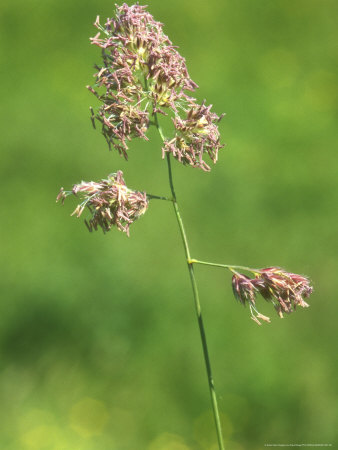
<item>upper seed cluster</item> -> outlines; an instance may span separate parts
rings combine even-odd
[[[145,6],[124,4],[117,7],[115,17],[108,19],[103,27],[97,17],[95,24],[100,32],[90,41],[102,49],[102,63],[96,67],[96,84],[92,87],[88,87],[100,101],[101,105],[94,116],[102,125],[102,132],[108,143],[109,147],[114,146],[127,160],[128,141],[135,137],[146,139],[147,130],[155,113],[166,114],[169,110],[174,113],[173,124],[173,135],[164,141],[162,154],[170,153],[180,162],[209,171],[210,168],[203,158],[206,153],[215,164],[217,160],[218,150],[224,146],[220,144],[220,135],[216,124],[222,118],[211,112],[211,106],[199,105],[194,98],[188,95],[186,91],[194,91],[198,86],[189,76],[185,61],[168,38],[163,32],[163,25],[153,19],[152,15],[147,12]]]

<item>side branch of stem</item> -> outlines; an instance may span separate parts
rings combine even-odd
[[[249,267],[237,265],[231,265],[215,263],[207,262],[194,259],[190,259],[189,262],[191,264],[198,264],[216,267],[225,268],[231,271],[235,271],[235,269],[247,271],[254,273],[259,273],[260,269],[249,268]]]

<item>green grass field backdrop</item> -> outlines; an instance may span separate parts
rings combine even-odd
[[[155,131],[149,131],[150,142],[132,141],[127,162],[108,149],[103,137],[91,127],[88,109],[96,100],[84,87],[93,82],[94,64],[99,62],[99,49],[88,43],[97,13],[104,19],[113,14],[114,4],[107,1],[5,0],[0,7],[2,181],[0,344],[0,449],[12,450],[217,450],[207,383],[189,279],[175,217],[170,203],[153,201],[147,213],[131,227],[131,238],[115,230],[89,234],[81,219],[69,216],[76,204],[70,198],[63,207],[54,203],[59,189],[84,180],[96,180],[122,168],[128,186],[159,195],[169,195],[166,164],[161,158],[161,142]],[[332,0],[267,1],[263,0],[173,0],[169,2],[149,0],[149,11],[165,25],[165,31],[186,59],[190,75],[200,85],[196,98],[212,103],[217,113],[228,113],[219,126],[226,146],[210,174],[173,162],[175,185],[193,256],[204,260],[261,267],[276,265],[311,278],[315,288],[308,310],[301,309],[282,320],[261,300],[261,310],[272,317],[272,324],[259,327],[249,318],[249,312],[233,299],[230,276],[226,271],[199,266],[196,270],[227,448],[231,450],[259,450],[266,444],[337,444],[337,275],[338,271],[337,206],[337,88],[336,81],[337,3]]]

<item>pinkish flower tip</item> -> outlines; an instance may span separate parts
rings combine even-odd
[[[122,171],[119,171],[115,174],[109,175],[107,179],[100,180],[99,182],[82,182],[73,186],[72,191],[67,191],[61,190],[56,200],[63,200],[69,195],[79,195],[82,201],[75,209],[72,214],[80,217],[86,207],[87,207],[91,214],[90,220],[84,222],[90,231],[97,230],[100,226],[104,232],[109,231],[112,226],[116,226],[120,231],[126,232],[129,236],[129,226],[144,213],[148,207],[148,201],[146,193],[130,190],[125,184]]]
[[[195,99],[186,94],[186,91],[194,91],[198,86],[189,76],[185,60],[179,53],[163,31],[163,24],[157,21],[146,11],[146,7],[138,4],[129,6],[125,3],[121,6],[117,6],[115,16],[107,20],[104,26],[100,24],[99,16],[94,23],[100,32],[90,41],[102,49],[102,61],[95,74],[96,82],[94,87],[87,87],[102,104],[96,113],[91,118],[95,128],[95,119],[102,124],[102,132],[110,148],[114,147],[119,153],[127,159],[128,142],[133,138],[147,139],[146,134],[153,115],[157,113],[167,115],[166,109],[171,109],[175,116],[174,123],[175,135],[165,141],[162,150],[162,154],[171,153],[180,162],[209,171],[211,167],[203,160],[206,153],[215,164],[221,147],[217,123],[222,118],[211,112],[211,106],[198,105]],[[180,118],[179,111],[183,111],[184,118]]]
[[[252,319],[258,323],[260,319],[270,323],[270,319],[257,311],[256,307],[256,298],[257,294],[261,294],[263,298],[273,304],[279,317],[283,318],[283,313],[290,313],[296,309],[297,305],[304,307],[310,306],[303,299],[309,297],[313,290],[307,277],[287,272],[285,270],[275,267],[271,267],[255,271],[257,277],[251,278],[238,273],[233,274],[232,282],[233,290],[236,298],[244,305],[249,304]]]

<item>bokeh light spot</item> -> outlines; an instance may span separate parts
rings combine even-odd
[[[148,450],[191,450],[191,448],[185,444],[184,439],[180,436],[175,434],[167,433],[163,433],[153,440],[147,449]]]
[[[201,446],[201,448],[210,450],[214,448],[215,445],[217,445],[217,438],[215,430],[215,423],[213,414],[211,410],[208,410],[197,418],[194,423],[194,438],[197,443]],[[229,418],[224,414],[220,414],[220,417],[224,440],[227,442],[233,430],[232,424]]]
[[[21,440],[24,449],[35,450],[51,449],[55,450],[59,449],[58,442],[61,437],[61,433],[60,429],[56,426],[48,425],[39,425],[22,435]]]
[[[71,408],[70,415],[70,422],[71,428],[77,432],[81,436],[87,438],[101,434],[108,420],[109,414],[105,405],[101,402],[92,398],[87,397],[78,402]]]

